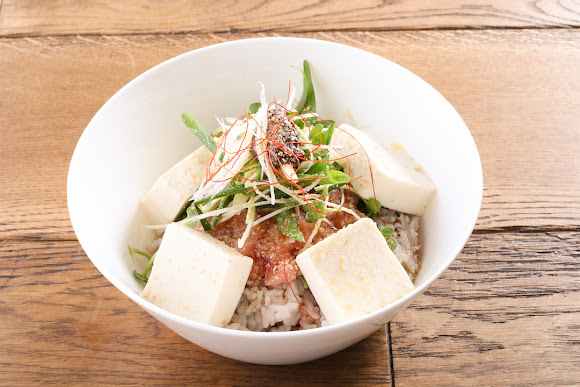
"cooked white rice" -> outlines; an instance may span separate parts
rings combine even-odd
[[[310,290],[305,289],[300,279],[296,279],[291,285],[285,284],[270,287],[262,286],[245,289],[228,328],[242,330],[275,332],[314,328],[329,325],[319,308]]]
[[[378,217],[372,218],[381,228],[387,226],[393,227],[395,231],[392,235],[398,245],[393,252],[407,272],[413,282],[420,267],[420,262],[418,258],[419,243],[418,234],[420,220],[420,216],[409,215],[384,208],[380,211],[384,222]]]

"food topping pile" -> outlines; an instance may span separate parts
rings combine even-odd
[[[295,89],[290,88],[286,102],[268,101],[263,84],[259,102],[252,104],[244,114],[234,119],[218,120],[219,127],[210,136],[190,114],[182,114],[183,123],[199,138],[203,145],[159,178],[140,202],[151,223],[145,228],[154,229],[160,239],[146,251],[129,247],[131,256],[142,255],[148,259],[144,272],[134,274],[147,284],[141,296],[162,308],[198,322],[237,329],[272,331],[303,329],[337,323],[364,315],[389,304],[413,289],[412,280],[419,268],[419,218],[436,190],[429,178],[398,143],[385,150],[364,133],[348,125],[336,126],[335,122],[316,115],[316,101],[309,63],[304,61],[303,95],[299,101],[294,100]]]

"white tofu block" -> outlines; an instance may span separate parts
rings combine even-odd
[[[141,200],[141,205],[150,223],[155,225],[160,224],[167,224],[173,222],[177,216],[183,209],[188,201],[199,187],[205,178],[206,174],[206,169],[212,158],[212,154],[204,145],[179,162],[158,179],[144,196]]]
[[[172,223],[167,228],[156,256],[149,280],[141,295],[145,299],[165,310],[197,322],[224,328],[229,322],[240,299],[254,261],[202,231],[195,230],[182,224]]]
[[[322,311],[330,324],[336,324],[354,319],[368,314],[394,302],[413,290],[414,286],[405,270],[390,249],[375,223],[370,218],[363,218],[320,242],[298,255],[296,261]]]
[[[408,154],[403,146],[397,143],[390,144],[387,148],[381,146],[366,134],[351,126],[343,124],[333,133],[332,146],[342,145],[339,151],[343,156],[354,154],[353,156],[338,161],[346,173],[350,173],[351,178],[362,176],[353,182],[352,186],[359,195],[365,199],[376,198],[383,207],[410,214],[421,216],[431,200],[436,190],[434,183],[417,162]]]

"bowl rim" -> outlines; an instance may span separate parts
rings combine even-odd
[[[224,334],[242,338],[249,338],[262,340],[268,338],[318,335],[322,332],[328,333],[343,330],[365,322],[369,322],[379,315],[390,309],[396,310],[401,306],[410,302],[420,295],[436,280],[446,271],[463,249],[471,235],[478,219],[483,197],[483,174],[479,152],[470,131],[461,117],[445,97],[436,89],[420,77],[402,66],[384,57],[362,49],[335,42],[317,39],[296,37],[259,37],[246,39],[243,38],[226,42],[217,43],[186,52],[166,60],[156,65],[137,76],[122,87],[102,105],[86,126],[77,143],[70,162],[67,179],[67,205],[72,226],[78,241],[88,258],[104,277],[114,286],[147,312],[157,314],[168,320],[173,320],[183,325],[209,333]],[[309,44],[319,44],[332,46],[354,51],[381,61],[385,61],[408,74],[434,91],[442,100],[457,116],[463,124],[469,137],[477,163],[477,180],[479,195],[477,207],[468,223],[470,227],[454,250],[448,254],[452,258],[444,265],[440,267],[420,285],[412,291],[396,301],[373,312],[349,321],[317,328],[304,330],[276,332],[266,332],[244,331],[212,326],[194,321],[165,310],[135,294],[129,286],[112,280],[108,269],[91,258],[82,242],[78,237],[77,228],[73,219],[78,219],[71,208],[71,183],[73,166],[79,157],[79,144],[86,141],[87,131],[123,94],[135,84],[141,82],[157,72],[187,57],[199,55],[209,51],[219,50],[228,46],[261,43],[266,41],[281,42],[297,42]]]

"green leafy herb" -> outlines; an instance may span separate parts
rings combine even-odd
[[[181,117],[184,123],[198,138],[212,153],[216,150],[216,145],[212,137],[208,133],[204,131],[195,119],[190,115],[184,112]]]
[[[318,161],[315,161],[312,166],[308,169],[307,174],[316,174],[321,172],[325,170],[327,165],[328,165],[328,162],[323,160],[327,160],[327,157],[326,159],[322,159]]]
[[[280,231],[284,235],[290,238],[300,242],[305,242],[304,237],[298,226],[297,220],[295,215],[292,210],[286,210],[279,214],[274,217]]]
[[[325,170],[327,165],[328,165],[328,161],[324,161],[324,160],[328,160],[329,156],[329,151],[325,149],[321,151],[315,156],[318,161],[315,161],[311,167],[306,172],[306,174],[314,174],[319,173]]]
[[[322,172],[314,174],[298,174],[297,176],[299,179],[306,178],[323,177],[322,178],[319,183],[319,186],[325,185],[329,185],[328,190],[329,192],[333,190],[341,187],[347,184],[352,180],[350,176],[341,171],[332,169],[334,170],[326,170]],[[313,180],[311,181],[300,182],[310,184]]]
[[[320,219],[324,218],[326,215],[324,211],[325,209],[325,202],[315,202],[313,203],[307,204],[303,206],[306,212],[305,220],[310,223],[315,222]]]
[[[309,133],[309,137],[312,143],[313,144],[318,145],[322,144],[323,145],[329,145],[332,138],[335,127],[335,123],[331,121],[331,125],[325,130],[323,124],[319,123],[314,126]]]
[[[261,107],[261,103],[259,102],[255,102],[257,103],[252,103],[249,108],[248,111],[249,114],[253,114],[257,113],[257,112],[260,108]]]
[[[255,157],[250,160],[249,160],[244,164],[244,168],[250,168],[256,166],[260,166],[260,164],[257,157]]]
[[[325,145],[329,145],[331,141],[334,132],[335,126],[335,122],[332,122],[330,127],[323,133],[323,144]]]
[[[315,94],[313,85],[311,77],[310,67],[308,61],[304,60],[302,74],[303,72],[303,93],[296,110],[298,114],[303,114],[304,110],[305,111],[313,113],[316,111],[316,105]]]
[[[390,238],[392,233],[394,232],[394,228],[392,227],[385,227],[380,230],[382,235],[386,238]]]
[[[208,219],[202,218],[204,219],[200,219],[201,224],[205,231],[210,231],[213,229],[207,220]],[[195,204],[192,206],[194,206],[197,212],[197,216],[198,215],[204,214],[203,213],[199,206]]]
[[[218,209],[221,209],[227,206],[233,199],[233,195],[231,195],[223,198],[220,202]],[[210,225],[211,229],[214,229],[221,218],[223,214],[219,214],[215,216],[211,219]]]
[[[316,124],[311,130],[309,134],[309,139],[311,140],[312,144],[318,145],[322,144],[323,138],[323,132],[324,126],[321,124]]]
[[[397,246],[397,242],[395,240],[392,236],[392,233],[396,230],[392,227],[387,226],[387,227],[382,228],[380,231],[383,236],[385,239],[389,248],[393,251],[395,250]]]
[[[299,275],[298,278],[302,281],[304,289],[308,289],[309,287],[303,275]]]
[[[379,214],[379,213],[381,206],[380,202],[373,197],[372,197],[367,200],[367,199],[360,198],[364,201],[366,208],[366,215],[370,217]]]
[[[148,263],[143,273],[138,273],[135,269],[133,272],[134,276],[140,280],[146,283],[148,282],[148,275],[149,271],[153,265],[156,254],[156,253],[151,256],[148,254],[140,250],[133,248],[130,246],[128,246],[129,252],[132,259],[134,262],[134,255],[137,254],[141,255],[147,258],[148,259]]]
[[[323,125],[323,127],[325,127],[330,124],[335,123],[335,121],[333,120],[324,120],[316,116],[312,116],[314,117],[309,117],[304,119],[306,126],[307,124],[310,128],[319,124]]]
[[[189,206],[186,211],[186,218],[190,218],[195,216],[198,214],[197,211],[196,207],[193,204]]]
[[[247,192],[254,189],[252,187],[246,188],[243,184],[235,185],[231,185],[229,182],[224,189],[216,194],[210,197],[206,198],[193,203],[197,205],[201,204],[205,204],[215,199],[224,197],[241,193],[249,193]]]
[[[277,210],[286,207],[292,207],[298,205],[298,202],[294,200],[291,201],[283,203],[277,203],[273,205],[270,205],[264,207],[271,210]]]
[[[300,119],[297,119],[293,121],[300,129],[304,129],[305,125],[305,124],[304,120]]]
[[[392,252],[393,251],[397,248],[397,243],[393,238],[389,238],[388,240],[387,238],[387,243]]]
[[[350,176],[341,171],[337,170],[328,170],[323,173],[327,176],[319,182],[321,185],[330,184],[329,191],[339,188],[347,184],[352,180]]]
[[[332,170],[344,171],[343,170],[342,166],[336,162],[332,162],[334,163],[329,164],[327,169]]]

